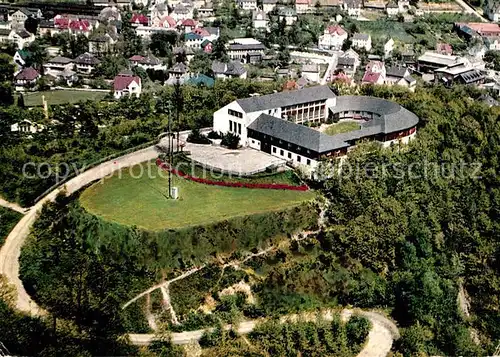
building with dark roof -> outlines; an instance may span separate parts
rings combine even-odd
[[[337,96],[326,86],[317,86],[307,88],[236,100],[214,113],[214,131],[229,132],[239,135],[241,144],[287,160],[292,165],[304,165],[315,168],[321,160],[333,157],[342,157],[354,146],[362,140],[372,140],[380,142],[386,147],[394,143],[406,143],[415,136],[419,120],[416,115],[394,102],[379,98],[362,96]],[[310,127],[310,124],[319,124],[340,121],[354,121],[359,124],[359,129],[346,133],[330,136]]]

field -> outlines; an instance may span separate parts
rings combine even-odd
[[[21,214],[6,208],[0,206],[0,247],[1,247],[5,239],[12,229],[22,217]]]
[[[49,105],[57,105],[69,103],[76,103],[81,101],[94,100],[102,100],[109,93],[103,92],[84,91],[66,90],[56,90],[52,91],[46,91],[29,93],[25,93],[24,96],[25,106],[31,107],[32,106],[42,106],[42,96],[44,96],[47,101]]]
[[[358,130],[360,129],[360,125],[358,123],[352,122],[340,122],[342,123],[333,124],[328,127],[324,132],[325,134],[330,135],[334,135],[348,132]]]
[[[82,193],[80,200],[83,207],[89,212],[110,221],[126,225],[135,226],[152,231],[207,224],[239,216],[243,216],[270,211],[274,211],[294,206],[314,197],[313,192],[303,192],[279,190],[251,189],[209,186],[188,181],[174,176],[172,185],[179,188],[179,200],[172,200],[165,197],[168,191],[168,176],[166,172],[158,170],[154,163],[145,163],[120,171],[113,176],[95,184]],[[139,174],[144,171],[143,175]]]

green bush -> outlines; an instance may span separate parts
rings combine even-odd
[[[237,134],[229,133],[231,132],[224,134],[220,145],[228,147],[230,149],[237,149],[239,145],[240,138]]]
[[[200,129],[193,129],[191,133],[189,135],[187,139],[188,142],[198,144],[210,144],[211,142],[208,137],[204,135],[198,130]]]
[[[208,133],[207,137],[210,139],[219,140],[217,139],[222,139],[223,135],[220,133],[218,132],[212,131]]]

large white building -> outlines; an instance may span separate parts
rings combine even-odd
[[[320,48],[331,49],[340,49],[348,36],[347,32],[339,25],[335,25],[331,26],[325,27],[324,34],[319,37],[319,44],[318,42]]]
[[[406,143],[416,135],[416,127],[419,120],[417,116],[396,103],[379,98],[360,96],[344,96],[338,97],[326,86],[317,86],[294,91],[277,93],[235,100],[214,113],[213,130],[219,132],[226,133],[230,132],[239,135],[241,145],[256,149],[286,160],[294,166],[304,165],[314,169],[321,160],[333,157],[342,157],[361,139],[378,141],[389,147],[393,143]],[[306,126],[311,123],[321,123],[334,121],[356,121],[361,126],[359,130],[330,136]]]

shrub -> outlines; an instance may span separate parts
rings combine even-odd
[[[199,131],[199,129],[193,129],[191,133],[189,135],[187,139],[188,142],[198,144],[210,144],[211,142],[208,138]]]
[[[207,137],[210,139],[215,139],[213,140],[222,139],[223,135],[221,133],[213,131],[209,132],[211,133],[208,133]]]
[[[221,145],[224,146],[228,147],[230,149],[237,149],[239,145],[240,138],[239,135],[231,133],[225,133],[222,138]]]

